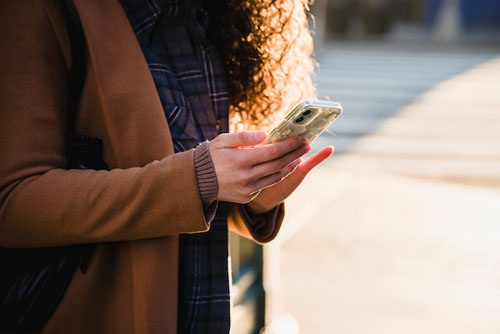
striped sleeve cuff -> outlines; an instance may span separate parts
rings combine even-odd
[[[194,159],[195,169],[200,196],[205,208],[207,208],[216,199],[218,192],[218,184],[214,166],[210,155],[209,146],[209,142],[205,141],[196,148],[194,154]]]

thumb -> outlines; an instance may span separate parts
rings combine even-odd
[[[228,133],[222,134],[218,136],[217,145],[220,148],[230,148],[242,146],[247,146],[256,145],[264,141],[266,137],[265,131],[259,130],[257,131],[244,131],[236,133]]]
[[[298,166],[301,175],[302,174],[304,178],[312,169],[332,155],[332,154],[334,150],[333,146],[329,146],[324,148],[315,154],[308,158],[305,162]]]

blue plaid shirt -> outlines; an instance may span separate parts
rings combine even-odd
[[[211,45],[206,36],[208,25],[208,16],[198,1],[140,0],[120,0],[127,15],[148,63],[162,103],[172,136],[175,152],[181,152],[195,147],[201,142],[212,139],[222,132],[228,132],[228,114],[229,106],[225,75],[216,50]],[[196,234],[180,235],[178,323],[178,333],[228,333],[230,325],[230,302],[229,289],[227,207],[224,202],[219,204],[209,232]]]

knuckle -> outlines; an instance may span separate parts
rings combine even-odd
[[[241,140],[246,142],[251,140],[253,138],[251,138],[252,136],[250,132],[245,131],[240,133],[241,134],[240,138]]]
[[[275,157],[279,155],[280,152],[279,147],[278,145],[274,145],[270,146],[269,150],[269,154],[271,157]]]
[[[286,165],[284,160],[283,159],[279,159],[274,162],[272,168],[276,171],[283,169]]]
[[[248,172],[247,174],[250,179],[253,180],[257,180],[261,174],[262,172],[262,168],[254,166],[252,166]]]
[[[246,133],[244,132],[239,132],[235,134],[235,136],[237,139],[237,140],[241,142],[241,141],[245,141],[246,137]]]
[[[243,186],[243,191],[244,193],[247,187],[250,183],[251,182],[251,178],[248,174],[244,173],[243,173],[240,178],[239,180],[239,184],[242,188]]]
[[[238,141],[242,144],[244,145],[252,142],[253,140],[253,136],[251,132],[247,131],[243,131],[236,134],[238,134]]]
[[[250,168],[254,168],[255,166],[259,164],[258,156],[254,155],[252,155],[248,157],[246,161],[247,166],[250,166]]]

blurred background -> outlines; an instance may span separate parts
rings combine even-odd
[[[500,333],[500,0],[316,0],[312,7],[316,57],[319,65],[315,79],[320,98],[341,102],[345,113],[312,145],[315,152],[327,145],[335,145],[335,155],[312,172],[301,186],[287,201],[287,216],[278,239],[263,248],[233,235],[231,242],[232,269],[234,282],[233,333]]]

